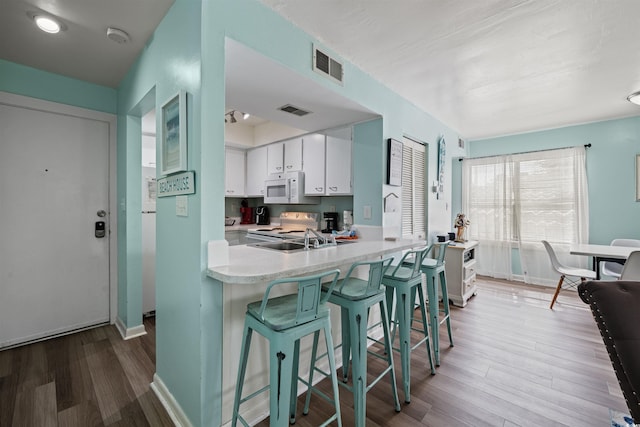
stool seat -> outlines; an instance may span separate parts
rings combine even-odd
[[[298,381],[311,385],[299,377],[298,370],[300,347],[300,339],[312,333],[317,341],[320,330],[324,332],[326,348],[333,348],[330,320],[330,311],[326,304],[339,276],[339,270],[332,270],[327,272],[309,276],[275,280],[268,285],[262,300],[248,304],[241,347],[240,358],[231,426],[236,426],[239,420],[245,427],[249,425],[239,412],[240,405],[270,389],[269,400],[269,414],[270,426],[285,427],[295,422],[297,398]],[[252,335],[254,330],[269,341],[269,384],[245,397],[242,394]],[[332,352],[328,352],[327,356],[332,373],[331,378],[334,399],[328,399],[334,404],[335,412],[321,426],[325,426],[335,421],[341,426],[341,419],[337,376],[335,372],[335,360]],[[297,293],[272,298],[268,298],[273,289],[284,284],[297,284]],[[322,293],[322,282],[327,280],[331,281],[326,291]]]
[[[385,290],[381,283],[383,274],[393,259],[389,259],[354,263],[350,268],[345,278],[338,281],[333,291],[329,296],[328,302],[341,306],[342,340],[342,370],[344,382],[339,384],[353,392],[355,426],[362,427],[366,426],[366,394],[386,373],[391,375],[391,386],[395,410],[400,412],[400,406],[397,389],[389,327],[388,312],[386,305]],[[383,330],[385,352],[383,356],[368,351],[368,340],[374,340],[368,337],[368,320],[371,306],[379,305]],[[383,359],[388,366],[372,380],[368,382],[367,361],[367,354]],[[314,340],[312,355],[312,372],[317,371],[326,376],[329,374],[315,367],[317,347],[317,336]],[[353,276],[358,270],[368,268],[368,280],[361,279]],[[305,414],[310,403],[311,391],[307,395],[305,406]],[[351,385],[347,384],[350,370],[352,379]],[[328,286],[324,286],[324,291],[329,292]],[[333,353],[333,348],[328,351]],[[308,381],[312,381],[312,375]]]
[[[276,331],[284,330],[298,325],[297,318],[296,304],[298,295],[294,294],[269,299],[262,313],[262,320],[259,312],[263,301],[257,301],[247,305],[247,313],[264,323],[268,327]],[[325,306],[318,307],[317,318],[329,315],[329,308]]]
[[[410,403],[410,353],[425,341],[427,352],[432,375],[435,371],[429,340],[429,327],[426,313],[425,300],[422,287],[422,274],[420,266],[431,246],[423,248],[407,251],[397,265],[389,268],[382,278],[382,282],[386,287],[386,299],[388,310],[392,306],[395,297],[395,317],[391,322],[393,329],[392,337],[395,337],[396,328],[399,332],[399,347],[392,349],[400,351],[405,402]],[[415,301],[416,292],[419,296],[419,306],[421,314],[421,328],[413,328]],[[419,331],[423,335],[416,344],[411,345],[411,330]]]

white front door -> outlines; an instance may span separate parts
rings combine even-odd
[[[110,318],[109,243],[109,122],[23,106],[4,104],[0,98],[0,348],[107,322]],[[104,221],[105,237],[96,237],[97,221]]]

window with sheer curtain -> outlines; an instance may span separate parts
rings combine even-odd
[[[463,167],[463,209],[472,223],[468,230],[469,238],[480,242],[482,250],[478,252],[478,273],[509,279],[513,278],[512,267],[512,249],[517,247],[524,280],[529,283],[552,283],[557,278],[550,268],[548,258],[540,240],[548,240],[563,259],[569,263],[568,248],[570,244],[588,242],[588,199],[584,147],[569,148],[464,160]],[[584,267],[584,260],[574,259],[574,265]]]
[[[425,186],[425,146],[410,139],[404,137],[403,142],[402,192],[402,234],[403,238],[407,238],[424,239],[426,232],[426,209]]]

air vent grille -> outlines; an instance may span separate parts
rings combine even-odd
[[[313,69],[320,74],[330,78],[335,81],[341,84],[343,83],[343,64],[337,60],[331,57],[327,54],[314,46],[313,49]]]
[[[310,113],[310,112],[299,108],[294,106],[290,104],[288,104],[279,108],[279,110],[302,117]]]

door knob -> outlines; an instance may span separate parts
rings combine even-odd
[[[97,216],[100,217],[105,217],[106,215],[106,211],[104,210],[98,210],[97,212]]]

